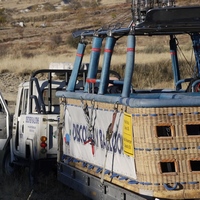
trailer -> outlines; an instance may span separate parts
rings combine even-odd
[[[73,37],[80,37],[81,41],[78,46],[73,69],[66,90],[56,92],[56,96],[60,98],[60,113],[58,137],[58,180],[80,191],[87,196],[93,199],[182,199],[198,199],[200,195],[200,159],[199,155],[200,139],[200,126],[199,121],[200,105],[199,80],[200,72],[200,54],[199,50],[200,42],[200,6],[184,7],[175,7],[175,1],[149,1],[133,1],[132,13],[134,18],[128,27],[121,27],[101,28],[97,30],[79,30],[73,33]],[[174,83],[173,88],[161,88],[140,89],[136,88],[133,78],[137,48],[136,42],[137,38],[149,39],[165,35],[169,42],[169,47]],[[120,80],[111,80],[109,74],[112,56],[117,40],[127,36],[127,57],[124,75]],[[188,77],[182,77],[181,66],[177,53],[179,46],[178,36],[187,34],[190,40],[194,59],[193,74],[188,74]],[[83,90],[76,90],[75,85],[86,45],[85,41],[86,37],[92,37],[92,46],[86,82]],[[99,66],[100,51],[103,47],[103,39],[105,41],[102,67]],[[98,79],[97,72],[101,67],[101,75]],[[184,83],[188,87],[183,87]]]

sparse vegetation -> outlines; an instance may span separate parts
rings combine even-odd
[[[70,4],[69,5],[71,9],[76,10],[80,8],[81,8],[82,5],[81,4],[79,1],[70,1]]]
[[[67,38],[67,41],[66,41],[68,45],[72,48],[75,48],[76,49],[78,45],[79,41],[80,43],[80,38],[79,37],[77,38],[73,38],[70,34]]]
[[[5,9],[0,9],[0,24],[2,25],[6,23],[7,19],[6,18]]]
[[[168,49],[165,48],[163,44],[156,45],[154,44],[151,44],[147,45],[147,46],[143,51],[144,53],[151,54],[159,54],[167,51]]]
[[[120,21],[120,16],[124,17],[126,12],[127,25],[131,18],[130,6],[131,0],[125,0],[117,1],[118,4],[123,3],[122,7],[113,5],[116,1],[99,0],[95,1],[79,1],[65,0],[67,4],[61,7],[56,0],[51,0],[47,3],[39,2],[35,0],[31,1],[23,0],[17,2],[13,0],[7,1],[2,1],[3,9],[0,9],[0,23],[2,28],[0,39],[0,56],[1,60],[0,71],[0,85],[1,92],[6,94],[6,97],[12,104],[16,97],[17,85],[21,82],[29,79],[31,73],[37,69],[41,69],[48,68],[50,62],[74,62],[76,50],[80,38],[75,39],[70,35],[74,30],[81,29],[95,29],[111,24],[113,20]],[[156,46],[152,44],[151,37],[149,41],[145,41],[141,38],[137,43],[137,50],[135,73],[133,79],[133,86],[136,88],[149,88],[154,87],[163,88],[173,87],[171,66],[169,50],[166,46],[168,45],[168,40],[164,43],[160,44]],[[46,177],[42,176],[38,183],[33,190],[29,188],[27,172],[25,171],[19,179],[11,177],[0,177],[0,200],[14,199],[18,200],[29,199],[33,200],[48,199],[56,200],[57,199],[85,199],[83,196],[77,193],[57,182],[55,176],[51,175]],[[114,51],[111,68],[117,70],[123,78],[126,60],[126,40],[121,39],[124,41],[119,40]],[[183,38],[185,44],[182,48],[188,59],[190,64],[182,58],[180,65],[182,77],[187,77],[192,74],[191,67],[195,65],[190,59],[190,53],[191,49],[187,43],[187,39]],[[83,62],[90,62],[91,43],[89,43],[85,52],[86,53]],[[176,0],[178,5],[185,4],[198,4],[199,1]],[[27,27],[16,27],[16,22],[24,21]],[[103,58],[102,53],[99,66],[102,66]],[[148,52],[148,57],[143,56]]]
[[[62,41],[62,39],[60,35],[58,34],[54,34],[56,35],[51,36],[50,48],[53,49],[54,49],[60,45]]]
[[[0,44],[0,57],[3,57],[7,55],[9,50],[9,46],[5,44]]]
[[[18,27],[17,26],[16,31],[19,35],[20,39],[23,39],[23,35],[24,29],[22,27]]]

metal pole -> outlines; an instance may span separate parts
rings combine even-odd
[[[71,76],[69,80],[69,83],[67,87],[67,91],[73,92],[75,89],[76,82],[77,80],[78,72],[81,66],[82,62],[82,60],[84,53],[86,45],[85,43],[79,43],[78,45],[77,52],[73,68]]]
[[[180,75],[178,61],[177,53],[176,38],[172,35],[170,35],[170,51],[172,63],[174,78],[174,82],[176,86],[177,81],[181,80],[180,79]],[[180,87],[176,88],[179,90],[181,89],[181,85],[178,86]]]
[[[191,37],[193,43],[193,47],[196,63],[196,68],[197,72],[196,73],[199,78],[200,76],[200,34],[198,33],[194,33],[196,34],[192,34]]]
[[[104,58],[103,63],[101,76],[99,89],[98,94],[105,94],[108,86],[109,78],[109,72],[111,59],[112,55],[116,40],[114,37],[110,36],[109,35],[106,39],[106,42],[104,52]]]
[[[93,38],[91,55],[90,56],[90,61],[88,71],[87,78],[96,78],[97,73],[98,69],[99,61],[101,50],[103,38],[94,36]],[[90,84],[86,83],[84,88],[84,92],[88,92],[88,89],[89,85]]]
[[[122,93],[122,97],[129,97],[130,93],[132,78],[134,68],[135,54],[135,35],[130,34],[128,37],[127,42],[127,49],[126,66],[125,70],[124,83]]]

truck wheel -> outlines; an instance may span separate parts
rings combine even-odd
[[[16,166],[12,163],[11,162],[10,148],[8,147],[7,147],[4,154],[3,158],[2,167],[3,174],[7,175],[11,175],[15,173],[16,169]]]
[[[29,173],[29,183],[31,188],[34,184],[35,182],[36,184],[36,161],[32,160],[30,160]]]

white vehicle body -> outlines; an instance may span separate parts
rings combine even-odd
[[[31,78],[29,82],[21,83],[18,87],[18,91],[15,110],[12,121],[5,101],[0,93],[0,104],[2,109],[0,111],[0,123],[1,127],[0,132],[0,154],[3,154],[3,159],[1,167],[5,173],[9,174],[13,172],[13,165],[27,166],[30,167],[30,162],[51,160],[56,162],[57,152],[57,127],[59,115],[59,99],[55,97],[56,90],[61,90],[67,85],[67,80],[52,80],[53,74],[50,70],[38,70]],[[47,73],[48,77],[44,80],[40,80],[37,76],[39,72],[43,73]],[[68,72],[68,77],[71,70],[64,70]]]
[[[54,113],[49,114],[37,113],[35,102],[33,102],[32,106],[33,112],[29,114],[29,107],[30,103],[29,94],[29,82],[26,82],[19,85],[16,108],[13,119],[12,144],[13,156],[18,156],[22,158],[27,158],[31,155],[33,159],[37,159],[51,157],[56,157],[56,151],[57,141],[55,137],[55,133],[57,128],[57,124],[58,110]],[[40,146],[41,142],[40,140],[41,136],[47,136],[47,146],[46,148],[47,152],[44,154],[40,153],[41,148]],[[47,87],[41,87],[43,94],[47,91]],[[33,95],[38,95],[35,86],[33,89]],[[46,82],[44,81],[39,82],[40,86]],[[30,155],[28,155],[27,146],[30,150]],[[14,160],[14,157],[11,158]]]

